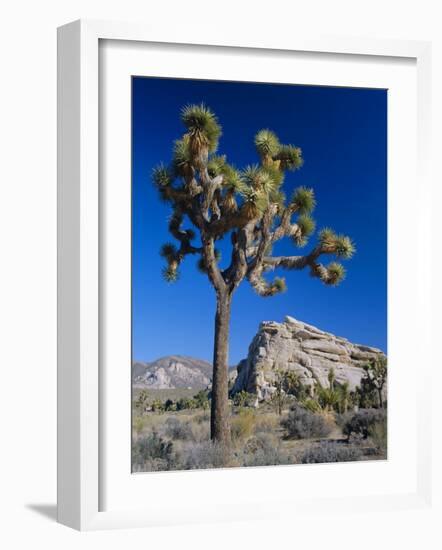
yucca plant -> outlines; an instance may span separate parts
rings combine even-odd
[[[335,286],[344,278],[344,267],[335,261],[325,265],[319,261],[322,256],[329,255],[344,259],[350,258],[354,251],[352,240],[327,229],[320,232],[317,244],[304,255],[276,256],[272,254],[273,244],[287,237],[298,247],[306,245],[316,226],[311,214],[316,204],[313,189],[299,186],[288,201],[283,189],[286,172],[298,170],[303,164],[302,149],[293,145],[281,144],[275,133],[268,129],[259,130],[254,140],[260,162],[240,170],[229,164],[225,156],[217,154],[221,128],[216,116],[206,105],[185,106],[180,115],[186,130],[182,137],[174,142],[172,158],[168,165],[160,164],[153,172],[153,181],[162,199],[172,206],[172,215],[169,221],[169,231],[178,244],[167,243],[160,249],[166,265],[162,273],[167,282],[176,282],[182,262],[189,255],[197,256],[199,270],[207,275],[216,292],[215,332],[211,410],[211,438],[223,444],[228,444],[230,439],[228,392],[228,351],[230,314],[233,293],[243,281],[247,279],[259,296],[271,296],[286,291],[286,282],[282,277],[267,278],[268,274],[277,268],[292,270],[306,269],[326,285]],[[220,265],[220,256],[215,243],[227,236],[231,240],[230,262],[224,269]],[[183,228],[186,222],[192,226],[187,229]]]

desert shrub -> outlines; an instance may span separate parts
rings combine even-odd
[[[339,413],[335,415],[335,421],[338,427],[339,427],[343,430],[345,426],[353,416],[356,413],[352,412],[347,412],[345,413]]]
[[[331,433],[332,427],[322,415],[314,413],[298,405],[294,405],[290,410],[287,417],[281,421],[281,425],[287,432],[289,438],[299,439],[321,437],[326,437]]]
[[[386,415],[384,415],[380,420],[373,423],[368,429],[368,434],[369,438],[375,447],[378,452],[385,454],[387,450],[388,435],[387,428],[387,420]]]
[[[194,397],[193,399],[195,402],[197,408],[201,408],[205,409],[205,410],[209,408],[210,403],[209,399],[208,392],[204,390],[200,390]]]
[[[318,413],[322,412],[322,408],[320,404],[316,399],[310,398],[306,398],[302,400],[300,400],[300,403],[304,408],[313,413]]]
[[[148,393],[147,391],[143,389],[139,393],[137,398],[135,402],[135,407],[140,410],[143,411],[146,406],[147,406],[148,402]]]
[[[244,407],[251,406],[253,405],[256,398],[256,396],[255,395],[250,393],[243,390],[233,395],[233,405],[239,407]]]
[[[243,450],[241,462],[243,466],[262,466],[288,464],[293,463],[293,461],[277,439],[269,434],[261,433],[256,436],[249,439],[245,445]]]
[[[252,435],[254,429],[256,416],[254,411],[250,409],[244,409],[240,411],[238,415],[234,416],[231,421],[231,435],[233,440],[242,440],[246,439]]]
[[[144,427],[144,418],[140,416],[135,416],[134,415],[132,424],[133,430],[133,432],[138,436],[140,435]]]
[[[181,460],[182,459],[184,469],[198,469],[217,468],[227,466],[231,457],[229,450],[218,444],[209,440],[202,442],[189,444],[184,451],[183,449]]]
[[[317,400],[322,410],[338,410],[340,397],[339,393],[337,389],[333,387],[327,388],[321,387],[317,387]]]
[[[151,407],[153,412],[163,412],[164,410],[164,403],[159,399],[155,399],[152,403]]]
[[[169,412],[176,411],[176,403],[174,403],[174,401],[169,398],[166,401],[164,404],[164,410]]]
[[[132,461],[135,471],[149,471],[166,470],[171,469],[174,458],[172,442],[165,440],[154,432],[146,437],[138,439],[132,446]]]
[[[206,410],[203,411],[194,415],[193,420],[195,422],[199,424],[202,423],[209,422],[210,420],[210,411]]]
[[[206,441],[210,439],[210,426],[209,422],[198,422],[193,419],[191,426],[192,431],[193,435],[193,441],[197,442]]]
[[[193,433],[191,424],[188,422],[184,422],[174,417],[169,417],[166,421],[164,425],[164,434],[168,437],[174,440],[193,440]]]
[[[386,411],[383,409],[362,409],[352,415],[348,421],[344,424],[343,433],[349,438],[353,436],[359,437],[365,439],[369,436],[371,430],[376,423],[381,423],[386,421]]]
[[[257,415],[255,423],[255,434],[264,433],[274,433],[278,430],[279,424],[279,419],[276,415],[270,414],[264,415]]]
[[[360,460],[362,456],[362,452],[358,447],[354,447],[346,443],[340,443],[332,441],[324,441],[311,446],[305,450],[301,457],[301,463],[305,464],[314,463],[322,463],[343,462]]]
[[[177,401],[176,406],[176,410],[181,411],[179,410],[194,409],[198,408],[198,404],[196,400],[194,399],[186,398],[182,398]]]

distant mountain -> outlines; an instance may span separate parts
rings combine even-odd
[[[134,387],[156,389],[186,388],[190,388],[198,390],[203,389],[211,384],[212,370],[212,366],[209,362],[191,357],[176,355],[172,355],[161,358],[149,363],[135,361],[132,366],[132,380]]]

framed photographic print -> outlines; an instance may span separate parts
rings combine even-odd
[[[417,246],[417,241],[431,243],[424,204],[416,196],[432,196],[427,174],[429,45],[422,43],[297,38],[266,44],[254,39],[208,44],[189,43],[188,37],[169,37],[135,25],[81,21],[59,28],[59,447],[59,522],[81,529],[138,526],[281,515],[280,502],[304,513],[339,500],[343,510],[356,502],[366,510],[425,505],[430,495],[429,436],[423,420],[430,412],[425,390],[430,374],[426,341],[430,290],[425,284],[431,249]],[[416,360],[427,364],[418,380],[411,375]],[[205,505],[216,492],[217,509]],[[410,250],[418,250],[418,261],[410,261]],[[409,211],[416,213],[411,231]]]

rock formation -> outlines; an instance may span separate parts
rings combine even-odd
[[[295,371],[300,377],[300,381],[307,386],[319,384],[323,387],[329,387],[328,374],[333,367],[337,383],[348,381],[350,390],[355,390],[364,374],[362,366],[372,359],[384,354],[381,350],[363,345],[354,344],[345,339],[323,331],[286,315],[284,323],[270,322],[262,322],[258,331],[249,348],[248,357],[240,362],[237,368],[237,376],[232,389],[232,394],[242,390],[256,394],[259,401],[268,399],[273,393],[276,370]]]

